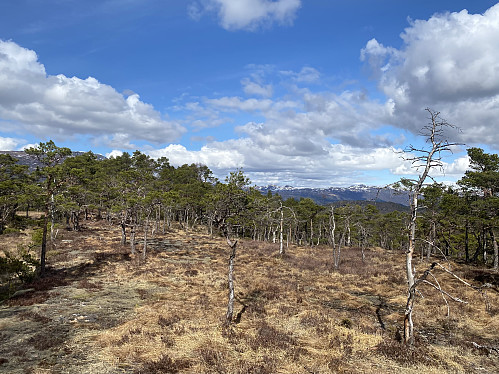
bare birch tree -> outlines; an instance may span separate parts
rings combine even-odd
[[[228,302],[226,317],[226,322],[228,325],[232,322],[234,310],[235,291],[234,286],[234,276],[233,278],[234,264],[236,253],[237,241],[234,242],[230,240],[229,236],[226,231],[226,237],[227,243],[231,250],[229,258],[228,273],[228,287],[229,291]]]
[[[403,159],[412,163],[412,167],[419,173],[418,179],[404,179],[400,182],[410,193],[410,204],[411,216],[408,228],[409,233],[408,244],[408,248],[406,252],[406,271],[408,290],[408,297],[406,307],[404,314],[404,342],[407,344],[413,344],[414,340],[413,311],[414,302],[417,291],[416,286],[429,276],[423,274],[421,279],[415,280],[415,269],[413,266],[413,258],[415,249],[416,235],[416,222],[420,208],[418,205],[421,193],[427,179],[433,179],[430,173],[435,169],[443,169],[442,152],[451,152],[451,147],[457,145],[457,143],[450,143],[445,138],[445,130],[451,128],[456,130],[455,126],[450,124],[440,117],[440,113],[427,108],[426,109],[430,116],[429,119],[430,122],[421,129],[420,135],[424,137],[429,145],[427,148],[420,148],[410,145],[405,151]]]

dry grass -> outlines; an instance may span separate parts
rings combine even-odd
[[[359,248],[347,248],[342,251],[342,262],[338,270],[333,270],[331,249],[324,247],[290,247],[284,257],[278,257],[278,245],[240,240],[235,266],[236,308],[237,322],[227,327],[224,322],[227,298],[227,274],[228,248],[224,241],[198,232],[174,231],[152,238],[146,262],[119,245],[119,232],[112,227],[96,227],[67,237],[49,261],[53,266],[58,260],[61,267],[53,270],[52,278],[37,285],[34,293],[49,297],[70,287],[72,298],[84,303],[103,301],[111,287],[120,287],[120,293],[134,300],[135,306],[112,324],[95,324],[85,330],[73,323],[68,333],[66,325],[60,327],[62,338],[55,337],[44,343],[38,343],[39,335],[33,334],[26,341],[36,349],[56,351],[64,356],[63,346],[72,348],[79,340],[78,333],[84,331],[89,337],[85,347],[103,366],[93,363],[83,371],[91,373],[355,373],[429,373],[499,373],[498,355],[486,355],[472,347],[472,343],[499,347],[499,300],[497,292],[487,291],[487,299],[443,273],[438,273],[438,280],[448,292],[465,300],[469,304],[457,304],[450,301],[451,313],[449,317],[441,295],[430,287],[423,288],[414,313],[417,344],[409,349],[398,342],[405,301],[403,254],[379,249],[367,250],[364,263]],[[22,303],[35,297],[26,295],[9,307],[42,308],[44,312],[26,309],[16,318],[45,324],[50,315],[50,299]],[[453,271],[477,285],[477,269],[452,263]],[[0,369],[12,363],[12,352],[0,351]],[[428,264],[416,264],[421,274]],[[63,372],[78,372],[68,366]],[[81,255],[87,256],[86,262],[81,263]]]

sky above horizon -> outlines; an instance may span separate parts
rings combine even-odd
[[[425,107],[441,113],[441,117],[461,129],[445,134],[450,142],[464,143],[443,158],[445,170],[432,173],[440,182],[454,182],[462,177],[468,165],[466,147],[480,147],[491,153],[499,152],[499,5],[498,1],[422,0],[327,0],[3,0],[0,5],[0,150],[18,150],[52,139],[59,146],[111,156],[139,150],[153,157],[168,157],[173,165],[199,163],[207,165],[219,179],[241,167],[254,184],[306,187],[348,186],[353,184],[384,185],[415,174],[409,163],[402,161],[400,151],[412,144],[418,147],[427,146],[418,131],[429,122]]]

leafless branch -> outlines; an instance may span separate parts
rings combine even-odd
[[[431,242],[423,238],[416,238],[415,240],[424,242],[431,245],[432,247],[437,249],[441,254],[444,258],[444,260],[450,264],[449,260],[447,258],[442,250],[438,246],[433,243],[435,242]]]
[[[471,342],[473,346],[477,349],[485,351],[488,355],[489,354],[493,352],[499,354],[499,348],[497,347],[490,346],[480,345],[475,342]]]

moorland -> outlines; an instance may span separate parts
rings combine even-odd
[[[129,245],[122,245],[120,228],[103,219],[82,220],[79,230],[60,230],[47,252],[47,269],[44,277],[21,283],[2,284],[4,299],[0,306],[0,372],[15,373],[346,373],[499,373],[499,295],[497,291],[497,273],[462,261],[447,261],[445,266],[462,279],[477,287],[487,283],[493,286],[478,292],[445,272],[434,272],[435,278],[445,291],[464,302],[445,301],[439,291],[431,287],[421,287],[414,310],[416,344],[407,347],[400,340],[407,289],[404,273],[405,259],[403,251],[369,247],[362,252],[357,246],[343,247],[339,266],[334,268],[331,248],[326,245],[297,245],[289,243],[284,254],[279,255],[279,243],[240,238],[238,242],[234,267],[235,317],[229,325],[225,319],[228,297],[227,280],[229,248],[223,237],[201,225],[186,229],[176,225],[148,236],[148,254],[144,260],[141,254],[141,239],[137,239],[137,251],[132,255]],[[32,239],[30,229],[1,235],[3,249],[13,252]],[[429,266],[425,258],[415,261],[416,271],[420,273]]]

